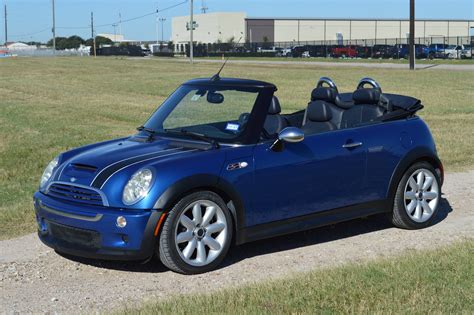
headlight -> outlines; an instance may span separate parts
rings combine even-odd
[[[129,205],[135,204],[140,200],[144,198],[148,193],[152,183],[153,174],[151,170],[146,168],[140,170],[133,174],[124,189],[122,199],[124,204]]]
[[[57,157],[56,157],[48,164],[42,175],[40,182],[40,188],[43,188],[48,181],[51,177],[55,168],[56,168],[59,162],[59,158]]]

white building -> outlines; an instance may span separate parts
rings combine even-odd
[[[242,12],[235,13],[233,12],[218,12],[214,13],[210,13],[194,15],[195,29],[193,36],[194,42],[199,43],[214,43],[219,41],[226,42],[232,39],[237,42],[242,37],[241,43],[245,41],[245,22],[246,14]],[[190,19],[189,16],[181,16],[172,18],[172,35],[171,40],[178,46],[189,43],[190,38],[189,23]]]
[[[245,13],[216,12],[216,13],[199,14],[194,16],[195,23],[194,42],[207,44],[219,42],[226,42],[232,38],[236,41],[242,36],[241,42],[293,42],[316,41],[369,40],[373,42],[388,39],[407,39],[409,34],[409,21],[405,19],[384,19],[314,18],[247,18]],[[449,37],[456,43],[456,37],[469,37],[474,29],[474,20],[434,19],[417,19],[416,26],[416,38]],[[179,50],[189,42],[189,15],[172,18],[172,40]]]
[[[10,50],[14,51],[23,50],[21,51],[30,50],[35,50],[38,48],[34,45],[29,45],[24,43],[18,42],[14,42],[16,43],[10,43],[6,45],[6,49],[7,48]]]

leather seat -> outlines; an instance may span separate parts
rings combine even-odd
[[[303,122],[302,130],[303,130],[305,134],[313,134],[320,133],[337,129],[337,126],[331,121],[333,117],[332,112],[330,106],[327,102],[318,100],[309,103],[306,110],[305,119]]]
[[[375,120],[379,117],[383,116],[387,109],[383,106],[380,105],[381,92],[377,89],[367,89],[363,88],[355,91],[353,95],[354,106],[343,113],[341,124],[341,128],[351,128],[363,123],[367,123]]]
[[[289,125],[286,119],[280,115],[281,111],[280,103],[277,97],[273,96],[264,125],[264,129],[270,136],[274,135],[278,133],[283,129]]]
[[[312,90],[311,96],[311,101],[323,101],[327,103],[331,112],[332,116],[331,122],[338,127],[341,125],[341,122],[344,111],[352,107],[354,103],[350,102],[346,102],[342,101],[336,89],[328,87],[319,87]]]

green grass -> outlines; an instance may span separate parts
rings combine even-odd
[[[300,62],[329,62],[352,63],[381,63],[404,64],[409,64],[409,60],[405,59],[380,59],[346,58],[326,58],[322,57],[300,58],[276,57],[232,57],[233,60],[241,60],[264,61],[277,61]],[[421,64],[425,65],[430,64],[463,65],[474,65],[474,59],[432,59],[434,60],[426,59],[417,59],[415,64]],[[198,57],[197,60],[203,59],[220,60],[223,58],[221,57]]]
[[[474,241],[470,240],[434,251],[410,253],[400,257],[362,264],[353,264],[341,267],[298,274],[285,279],[222,290],[211,295],[187,295],[177,296],[167,300],[150,303],[136,309],[127,309],[120,314],[138,313],[143,314],[330,314],[445,314],[474,314],[474,259]]]
[[[136,126],[141,125],[164,99],[183,81],[196,77],[208,77],[215,73],[219,64],[190,64],[154,59],[65,57],[61,58],[21,58],[0,60],[0,193],[0,239],[26,234],[35,230],[31,198],[38,185],[42,171],[49,161],[60,152],[82,145],[133,133]],[[361,77],[370,76],[379,81],[385,91],[410,95],[420,98],[427,107],[419,113],[430,125],[438,146],[439,153],[448,171],[465,169],[474,165],[474,127],[474,72],[457,72],[441,70],[431,70],[411,72],[404,70],[352,68],[331,68],[296,63],[288,65],[246,65],[228,64],[222,75],[259,79],[275,83],[279,88],[278,93],[284,112],[289,112],[305,108],[311,91],[319,77],[328,76],[334,79],[341,91],[352,91]]]

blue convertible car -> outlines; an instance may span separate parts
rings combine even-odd
[[[323,77],[308,97],[309,103],[294,113],[282,114],[275,85],[259,81],[216,77],[208,79],[195,79],[182,84],[132,136],[90,145],[62,153],[49,163],[41,178],[39,190],[33,195],[40,240],[60,253],[98,259],[145,260],[157,253],[164,265],[179,273],[191,274],[209,271],[219,265],[232,245],[243,243],[384,212],[389,213],[393,223],[400,228],[415,229],[426,227],[433,221],[439,206],[443,176],[443,167],[437,155],[435,144],[427,126],[415,113],[423,107],[418,99],[410,97],[383,93],[378,83],[368,78],[362,79],[354,93],[340,93],[332,80]]]

